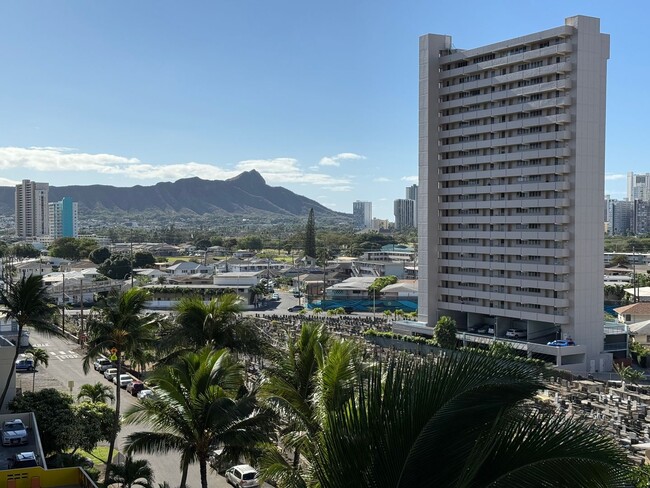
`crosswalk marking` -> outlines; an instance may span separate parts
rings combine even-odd
[[[77,352],[69,350],[67,352],[65,351],[48,351],[48,354],[54,359],[58,359],[62,361],[64,360],[71,359],[78,359],[80,356]]]

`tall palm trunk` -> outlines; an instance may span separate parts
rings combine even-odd
[[[296,448],[294,451],[293,462],[293,466],[294,468],[298,468],[300,460],[300,448]]]
[[[116,388],[115,415],[113,425],[113,433],[110,442],[105,474],[104,478],[108,480],[109,471],[112,464],[112,460],[120,419],[120,412],[121,390],[119,379],[119,375],[121,374],[121,351],[117,350],[117,359],[116,363],[118,382],[117,380]]]
[[[185,463],[183,466],[182,472],[182,476],[180,482],[179,488],[186,488],[186,484],[188,473],[189,464]]]
[[[13,361],[11,362],[9,374],[7,376],[6,382],[0,400],[0,410],[4,409],[4,404],[11,381],[14,377],[16,360],[18,359],[20,347],[20,342],[22,337],[23,325],[22,323],[18,322],[18,336],[17,336],[15,349]]]
[[[207,460],[205,457],[201,456],[199,460],[201,483],[202,488],[208,488],[207,471]]]

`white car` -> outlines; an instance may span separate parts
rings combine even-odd
[[[144,389],[146,390],[142,390],[137,393],[137,398],[140,399],[149,398],[153,396],[154,395],[154,391],[149,389]]]
[[[27,431],[23,422],[19,419],[12,420],[4,421],[2,428],[2,446],[20,445],[24,445],[28,443],[28,438]]]
[[[111,368],[113,363],[108,359],[104,357],[103,357],[96,359],[93,364],[95,371],[102,372],[102,373],[107,369]]]
[[[117,368],[109,368],[104,371],[104,376],[107,380],[112,381],[113,379],[117,374]]]
[[[249,465],[244,464],[235,466],[227,470],[225,476],[228,483],[239,488],[248,488],[259,487],[258,473],[254,468]]]
[[[118,376],[116,375],[115,375],[112,380],[114,384],[118,384],[122,388],[126,388],[128,384],[133,382],[135,380],[128,374],[122,374]]]
[[[527,332],[524,330],[512,328],[507,330],[506,335],[507,338],[512,338],[516,339],[525,338],[527,337]]]

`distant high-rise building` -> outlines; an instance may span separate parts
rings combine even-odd
[[[399,231],[417,227],[416,226],[415,215],[415,201],[411,199],[396,199],[394,203],[395,228]]]
[[[386,219],[381,219],[373,218],[372,221],[372,230],[388,230],[390,227],[390,222]]]
[[[418,195],[418,186],[417,184],[413,184],[413,185],[406,187],[405,196],[406,199],[417,201]]]
[[[414,202],[414,213],[413,211],[414,217],[414,225],[417,229],[418,219],[418,184],[414,184],[406,188],[406,192],[405,193],[406,199],[413,200]]]
[[[51,239],[58,239],[64,237],[78,237],[78,203],[72,201],[71,197],[63,197],[62,201],[49,203],[49,230]]]
[[[634,233],[634,225],[635,201],[624,201],[608,199],[606,202],[606,227],[608,235],[626,235]]]
[[[26,240],[48,235],[48,200],[49,184],[33,182],[29,180],[23,180],[21,184],[16,185],[15,194],[15,220],[16,236]]]
[[[627,172],[627,201],[642,200],[646,202],[650,202],[650,173],[642,174],[635,174],[632,172]]]
[[[419,252],[419,320],[433,326],[441,316],[451,316],[464,332],[483,324],[492,325],[494,337],[504,337],[509,329],[519,329],[527,336],[527,352],[545,356],[563,368],[594,372],[611,368],[612,354],[604,351],[602,306],[603,296],[602,276],[606,82],[609,36],[600,32],[600,19],[583,16],[568,17],[563,26],[472,49],[456,49],[450,35],[422,35],[419,46],[419,183],[420,187]],[[569,352],[545,345],[547,340],[571,337],[578,345]]]
[[[372,203],[363,201],[354,201],[353,204],[353,215],[354,225],[355,229],[360,229],[371,228],[372,224]]]

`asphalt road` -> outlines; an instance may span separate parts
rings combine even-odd
[[[76,399],[80,386],[86,383],[93,384],[99,381],[106,384],[110,383],[100,374],[91,369],[88,375],[84,375],[82,367],[83,353],[78,345],[66,339],[57,337],[44,337],[33,331],[30,337],[32,347],[39,347],[45,349],[49,355],[49,364],[47,368],[41,366],[36,374],[36,390],[52,387],[72,394]],[[177,486],[180,481],[179,454],[172,452],[165,455],[161,454],[137,456],[148,459],[154,472],[156,484],[167,480],[172,488]],[[188,474],[188,487],[200,487],[200,477],[198,463],[190,466]],[[29,391],[32,387],[32,373],[17,373],[16,386]],[[209,469],[209,486],[220,488],[229,486],[225,479]],[[125,412],[137,400],[122,389],[121,402],[121,413]],[[136,425],[124,425],[118,437],[118,450],[125,437],[141,428]],[[68,388],[71,381],[72,389]]]

